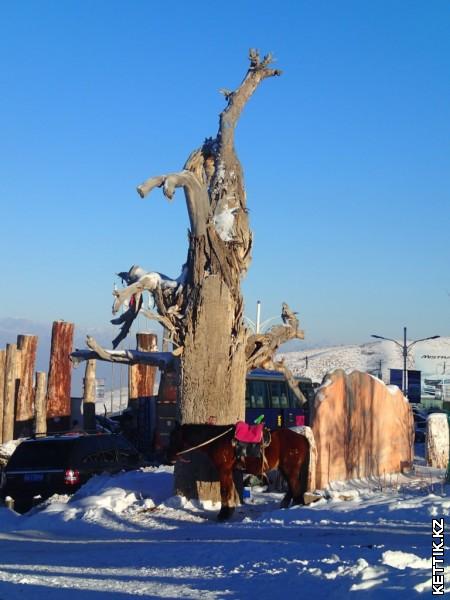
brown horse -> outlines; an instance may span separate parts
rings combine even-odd
[[[181,459],[185,461],[189,458],[189,453],[177,454],[183,451],[203,444],[198,450],[206,453],[216,468],[219,476],[221,497],[221,509],[218,515],[218,520],[226,520],[234,513],[234,488],[233,475],[236,468],[237,460],[233,443],[234,433],[234,425],[220,426],[204,424],[179,425],[171,434],[171,441],[168,453],[168,457],[171,462]],[[263,464],[262,458],[245,457],[245,470],[248,474],[258,475],[278,468],[288,485],[288,491],[280,504],[281,508],[287,508],[292,500],[294,504],[304,504],[303,496],[307,489],[310,447],[306,437],[289,429],[277,429],[271,432],[270,444],[264,449],[265,459]]]

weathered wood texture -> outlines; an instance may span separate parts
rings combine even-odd
[[[96,360],[89,360],[86,364],[83,393],[83,426],[85,431],[90,432],[95,432],[96,428],[95,415],[96,387]]]
[[[3,427],[3,444],[13,439],[14,435],[14,417],[18,370],[18,359],[17,344],[7,344],[6,350],[5,371],[4,394]]]
[[[3,442],[3,427],[4,407],[5,385],[5,374],[6,356],[6,352],[3,348],[0,351],[0,444],[4,443]]]
[[[167,327],[163,326],[162,344],[161,345],[162,352],[168,352],[169,350],[169,330]]]
[[[232,92],[224,92],[227,104],[219,118],[219,129],[215,138],[206,139],[201,148],[192,152],[180,173],[152,177],[138,187],[138,193],[143,197],[157,187],[161,187],[165,196],[171,200],[177,187],[183,188],[190,222],[189,247],[187,261],[187,274],[181,286],[151,291],[159,314],[170,322],[171,339],[182,352],[178,367],[180,379],[179,402],[179,419],[181,423],[205,423],[228,424],[244,417],[245,407],[245,377],[247,369],[246,344],[247,332],[243,319],[243,301],[240,290],[241,278],[245,275],[251,260],[252,236],[249,224],[242,169],[234,147],[235,129],[243,109],[263,79],[281,74],[278,70],[269,68],[271,55],[261,60],[257,51],[250,50],[250,67],[240,85]],[[202,470],[184,466],[176,468],[176,488],[192,497],[193,481],[197,480],[195,488],[197,497],[213,498],[215,485],[211,485],[211,476],[206,465]]]
[[[47,374],[44,372],[36,372],[35,397],[35,431],[36,435],[46,435],[47,431],[47,408],[46,410],[47,400],[46,390],[47,382]]]
[[[311,408],[310,421],[317,447],[316,485],[319,489],[334,481],[372,476],[379,477],[411,468],[413,459],[414,439],[414,426],[411,406],[397,387],[387,385],[368,374],[356,371],[348,375],[340,368],[326,375],[322,384],[316,393],[314,402]]]
[[[142,311],[145,316],[159,321],[166,329],[175,348],[174,370],[179,374],[179,420],[183,423],[204,423],[229,424],[245,416],[245,377],[248,367],[259,358],[267,363],[270,352],[276,347],[275,333],[279,333],[291,340],[295,327],[288,323],[272,335],[255,341],[247,355],[247,331],[243,318],[243,300],[240,289],[241,281],[251,263],[252,233],[250,229],[242,169],[235,150],[234,138],[236,127],[243,109],[261,82],[265,79],[280,75],[280,70],[270,68],[272,58],[270,54],[261,59],[257,51],[249,50],[250,66],[241,83],[234,91],[224,91],[226,106],[220,115],[217,135],[204,141],[201,147],[191,153],[181,171],[150,177],[136,189],[142,198],[160,187],[164,195],[171,201],[177,188],[183,188],[190,225],[188,254],[179,276],[171,279],[155,271],[145,271],[136,265],[120,275],[128,287],[115,291],[114,314],[128,298],[129,306],[125,313],[111,322],[121,326],[121,332],[113,342],[114,346],[126,336],[143,303],[142,296],[145,291],[152,296],[156,312]],[[195,472],[197,493],[201,487],[199,481],[205,481],[206,497],[211,497],[211,478],[206,467],[204,473]],[[193,473],[186,472],[185,484],[188,496],[192,491]],[[118,355],[101,351],[97,354],[104,360],[118,360]],[[179,478],[182,469],[177,469],[177,489],[183,489],[184,485]],[[272,362],[273,367],[288,372],[282,363]],[[86,358],[87,354],[77,354],[78,359]]]
[[[170,352],[151,352],[151,353],[128,349],[124,350],[107,350],[100,345],[93,337],[88,336],[86,342],[89,349],[74,350],[71,354],[71,362],[75,367],[82,362],[88,360],[93,359],[130,365],[139,364],[143,364],[153,366],[162,370],[169,370],[175,368],[175,364],[179,360]]]
[[[246,341],[247,333],[243,320],[243,302],[240,289],[241,278],[245,275],[251,260],[252,235],[249,225],[242,169],[234,147],[234,132],[243,108],[263,80],[280,74],[280,70],[270,69],[271,55],[261,59],[256,51],[250,50],[250,67],[240,85],[232,92],[225,92],[226,106],[219,118],[219,129],[215,138],[208,138],[199,149],[192,151],[181,172],[151,177],[137,188],[142,198],[159,186],[167,198],[172,199],[177,188],[183,188],[190,222],[189,247],[187,261],[187,273],[176,280],[179,285],[168,284],[154,288],[154,276],[140,290],[147,289],[152,293],[159,315],[170,323],[171,336],[176,346],[183,349],[180,361],[180,420],[184,423],[200,423],[211,420],[218,424],[227,424],[243,417],[245,408]]]
[[[181,360],[180,421],[184,423],[203,423],[210,422],[218,424],[233,423],[244,418],[245,404],[243,400],[245,395],[246,360],[244,350],[244,337],[242,329],[238,335],[239,343],[235,352],[230,352],[230,335],[235,319],[233,298],[219,276],[210,276],[205,280],[195,308],[192,306],[191,325],[184,340],[184,350]],[[236,397],[242,400],[236,403]]]
[[[277,362],[274,358],[276,352],[281,345],[292,339],[304,339],[304,332],[299,327],[298,319],[294,316],[286,320],[283,315],[288,307],[286,303],[283,303],[283,307],[282,316],[284,323],[283,325],[275,325],[268,331],[264,333],[257,333],[252,335],[247,338],[246,347],[246,361],[247,371],[258,368],[273,370],[283,373],[291,390],[295,394],[303,405],[306,401],[291,371],[284,364],[283,360]]]
[[[47,402],[47,417],[49,418],[70,416],[71,408],[71,373],[72,365],[70,361],[70,354],[73,348],[74,324],[62,321],[53,322],[49,372],[48,379]]]
[[[449,462],[449,430],[447,414],[437,413],[433,413],[427,416],[426,442],[425,446],[426,450],[426,461],[428,466],[441,469],[446,469]]]
[[[34,401],[33,383],[38,341],[38,337],[30,335],[19,335],[17,338],[17,347],[20,354],[20,367],[19,382],[16,406],[16,413],[15,418],[16,422],[32,421],[34,411],[33,407]]]
[[[128,374],[128,387],[129,405],[133,405],[137,399],[153,395],[156,373],[155,367],[142,364],[137,364],[129,367]],[[154,352],[158,351],[157,340],[157,336],[153,333],[142,332],[136,334],[136,348],[139,351]]]

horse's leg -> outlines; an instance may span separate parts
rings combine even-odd
[[[289,507],[291,501],[293,496],[291,486],[289,479],[284,471],[283,471],[280,467],[278,472],[279,472],[282,476],[288,486],[288,490],[280,504],[280,508],[284,509]]]
[[[301,493],[302,488],[298,474],[297,474],[291,478],[290,483],[290,487],[292,491],[292,500],[294,505],[304,504],[303,494]]]
[[[299,469],[293,468],[291,464],[289,469],[279,468],[285,479],[288,486],[288,491],[282,501],[280,507],[283,508],[287,508],[292,500],[294,504],[299,504],[303,503],[303,498],[301,493],[301,489]]]
[[[292,498],[292,494],[289,490],[285,495],[283,499],[280,504],[280,508],[284,509],[289,507]]]
[[[221,499],[221,509],[217,517],[220,522],[228,519],[233,515],[235,509],[233,499],[234,488],[233,479],[233,468],[226,468],[219,471]]]
[[[242,469],[238,469],[234,468],[232,473],[233,475],[233,482],[241,503],[242,504],[244,503],[243,496],[243,489],[244,485],[243,480],[243,471]]]
[[[298,495],[294,497],[294,504],[300,504],[305,505],[304,495],[308,488],[309,461],[309,447],[307,452],[306,457],[304,457],[300,466],[299,478],[298,479],[299,483],[298,488]]]
[[[306,465],[306,474],[305,471],[305,460],[300,469],[296,468],[285,469],[281,468],[279,469],[282,474],[283,475],[288,486],[288,490],[280,505],[281,508],[288,508],[292,499],[293,505],[304,504],[303,493],[306,489],[307,485],[308,465]]]
[[[297,464],[291,466],[289,478],[289,485],[292,492],[293,502],[294,505],[304,505],[304,494],[307,490],[308,481],[309,459],[309,447],[305,457],[300,456]]]

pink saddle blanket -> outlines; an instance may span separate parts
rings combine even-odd
[[[263,438],[263,434],[264,424],[255,424],[251,425],[241,421],[236,423],[235,433],[235,437],[238,441],[246,443],[261,443]]]

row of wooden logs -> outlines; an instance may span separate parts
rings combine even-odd
[[[48,379],[46,372],[35,372],[38,337],[33,335],[18,335],[16,343],[7,344],[6,349],[0,350],[0,443],[5,443],[13,439],[32,433],[45,433],[47,429],[47,419],[69,416],[71,403],[70,395],[71,375],[70,353],[73,347],[74,325],[63,321],[53,322]]]
[[[70,361],[70,354],[73,350],[74,324],[63,321],[54,321],[52,331],[48,377],[46,372],[35,372],[38,337],[33,335],[18,335],[16,343],[7,344],[6,349],[0,349],[0,444],[32,434],[43,435],[52,430],[58,431],[71,428],[71,385],[72,365]],[[129,366],[128,376],[129,404],[135,398],[152,395],[155,378],[155,368],[143,365]],[[84,429],[89,430],[95,429],[96,368],[95,361],[87,361],[86,366],[83,402]],[[157,335],[150,333],[138,333],[137,338],[137,349],[142,350],[153,351],[157,349]]]

